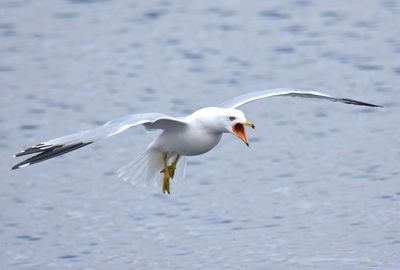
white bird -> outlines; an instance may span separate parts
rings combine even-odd
[[[69,152],[85,146],[97,141],[120,133],[134,126],[142,125],[147,130],[162,130],[162,132],[153,142],[149,144],[145,152],[140,155],[138,159],[121,168],[118,172],[119,177],[134,184],[146,185],[150,183],[161,184],[162,177],[162,193],[170,192],[170,179],[174,178],[178,161],[186,156],[200,155],[209,151],[217,145],[224,133],[232,133],[240,139],[247,145],[249,144],[245,131],[245,126],[249,126],[255,129],[254,124],[245,117],[244,113],[236,108],[247,103],[260,99],[269,97],[282,96],[322,99],[330,101],[362,106],[377,107],[383,107],[378,105],[345,98],[338,98],[318,92],[284,88],[280,88],[262,91],[253,92],[236,97],[225,102],[216,107],[208,107],[200,109],[185,117],[174,117],[159,113],[147,113],[130,115],[108,122],[102,126],[43,142],[28,148],[15,155],[16,157],[34,154],[35,155],[13,166],[12,170],[28,166]],[[186,163],[182,161],[184,171]],[[161,178],[159,173],[164,174]]]

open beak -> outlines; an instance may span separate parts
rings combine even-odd
[[[235,135],[240,139],[248,146],[249,146],[249,144],[245,131],[245,127],[243,126],[249,126],[254,129],[255,129],[255,125],[251,122],[250,121],[246,121],[244,124],[240,123],[238,123],[232,126],[232,130]]]

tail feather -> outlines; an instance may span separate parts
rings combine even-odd
[[[146,187],[150,185],[157,187],[161,187],[163,179],[163,174],[159,172],[163,169],[162,156],[162,152],[149,148],[137,158],[137,159],[120,168],[117,172],[119,177],[135,186]],[[186,164],[186,160],[183,156],[178,163],[173,181],[185,178]]]
[[[186,173],[187,161],[185,156],[181,156],[181,157],[177,165],[173,182],[181,180],[184,180],[186,177]]]
[[[161,176],[160,171],[162,168],[162,163],[161,152],[155,150],[150,148],[143,153],[135,160],[129,163],[121,168],[117,171],[119,177],[128,182],[136,186],[142,186],[144,187],[150,185],[159,186],[161,182]]]

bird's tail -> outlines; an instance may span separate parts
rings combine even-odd
[[[132,185],[144,187],[151,185],[158,187],[162,187],[163,178],[163,174],[159,172],[163,169],[162,157],[162,153],[154,148],[149,147],[146,151],[141,154],[137,159],[129,163],[121,168],[117,171],[119,177],[125,181],[131,183]],[[173,181],[185,178],[186,164],[186,159],[182,156],[179,162],[178,162],[175,175]]]

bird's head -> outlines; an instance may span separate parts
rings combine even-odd
[[[224,121],[225,123],[225,127],[227,131],[233,134],[243,141],[249,147],[249,143],[246,134],[245,130],[245,126],[249,126],[255,130],[255,126],[251,121],[247,120],[243,112],[239,110],[235,109],[228,109],[230,110],[226,110],[226,113]]]
[[[255,129],[254,125],[251,121],[247,120],[243,112],[239,110],[235,109],[227,109],[212,107],[207,107],[209,108],[204,108],[194,113],[195,118],[201,122],[207,129],[213,132],[220,133],[232,133],[244,142],[249,147],[249,143],[246,134],[245,129],[245,125]]]

